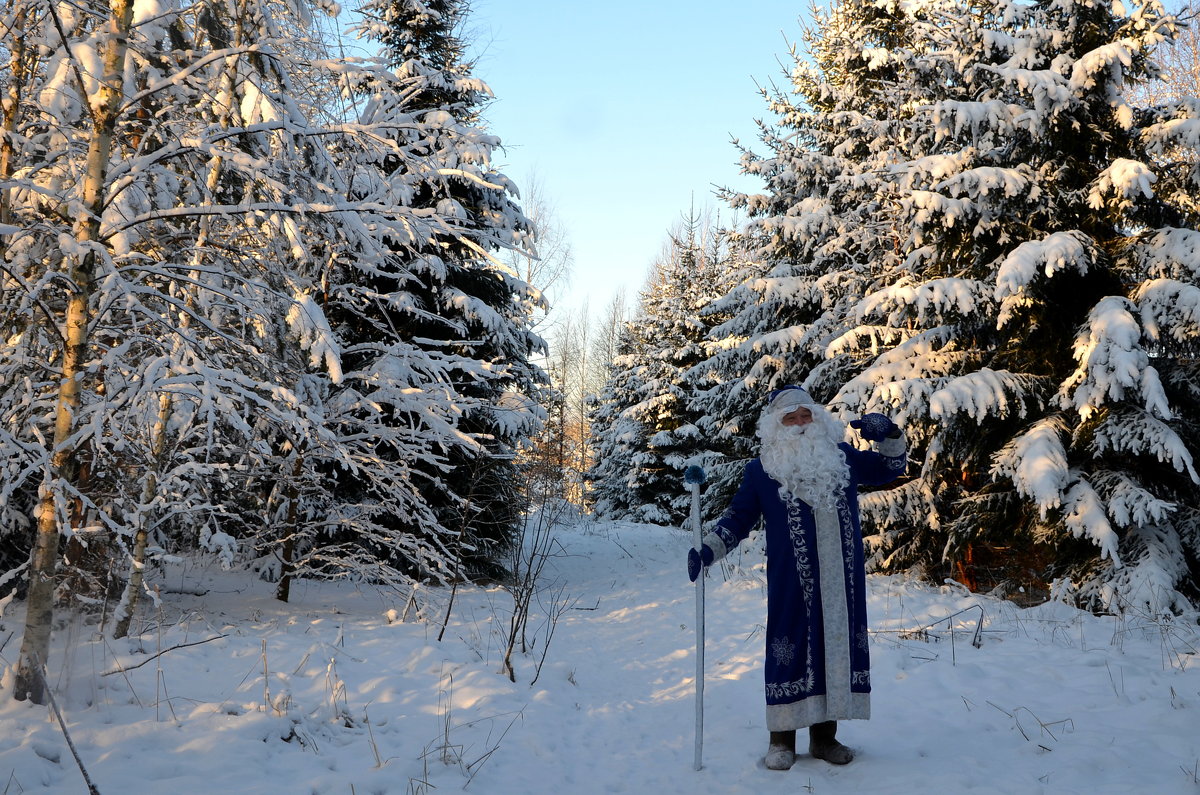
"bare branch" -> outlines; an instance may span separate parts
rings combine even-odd
[[[108,676],[135,670],[145,665],[166,653],[177,649],[200,645],[212,641],[228,637],[227,633],[212,637],[198,641],[180,644],[170,647],[152,655],[142,662],[132,666],[126,667],[121,667],[102,673],[101,676]]]

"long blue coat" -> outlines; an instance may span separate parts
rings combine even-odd
[[[887,440],[878,444],[878,451],[860,451],[842,443],[850,473],[849,481],[836,507],[816,510],[798,498],[781,499],[779,483],[766,474],[758,458],[747,465],[739,488],[728,509],[705,539],[718,560],[744,540],[761,518],[765,524],[768,581],[765,680],[768,730],[777,731],[796,729],[829,720],[870,717],[870,683],[864,563],[857,491],[860,485],[884,485],[903,474],[907,461],[903,439]]]

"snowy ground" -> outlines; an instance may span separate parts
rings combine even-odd
[[[708,660],[704,770],[693,771],[694,594],[682,564],[689,539],[681,531],[635,525],[582,523],[558,536],[567,554],[552,561],[548,584],[577,600],[558,622],[540,678],[532,685],[541,648],[519,660],[516,684],[499,674],[502,630],[511,602],[499,588],[460,590],[444,641],[435,639],[446,593],[422,594],[422,621],[399,621],[404,606],[369,590],[311,584],[294,587],[292,605],[275,602],[266,583],[250,588],[213,568],[186,566],[169,573],[175,583],[208,589],[203,596],[170,596],[137,641],[106,642],[79,624],[59,629],[50,673],[70,734],[100,793],[428,793],[748,793],[1200,793],[1200,631],[1195,616],[1171,621],[1090,616],[1058,605],[1032,609],[894,578],[872,578],[874,719],[844,724],[838,737],[858,750],[856,762],[839,769],[803,755],[789,773],[766,771],[760,665],[764,608],[761,564],[748,554],[728,581],[718,570],[708,588]],[[9,679],[0,693],[0,792],[87,792],[62,734],[45,709],[11,701]],[[0,634],[2,662],[11,663],[18,646],[21,616],[10,610]],[[925,639],[901,635],[962,610],[952,637],[944,620]],[[981,648],[970,645],[980,607],[984,616]]]

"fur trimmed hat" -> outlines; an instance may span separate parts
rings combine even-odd
[[[804,389],[798,386],[790,385],[772,391],[768,397],[766,408],[774,413],[786,413],[803,406],[819,406]]]

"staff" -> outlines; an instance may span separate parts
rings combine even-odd
[[[696,719],[694,769],[699,771],[702,767],[703,725],[704,657],[704,576],[693,577],[696,583],[696,616],[697,638],[696,669]],[[695,545],[692,550],[695,557],[696,570],[699,574],[703,552],[708,550],[704,547],[700,515],[700,487],[706,480],[705,472],[700,466],[692,465],[685,470],[684,480],[692,495],[691,514]],[[711,564],[711,551],[707,562]]]

